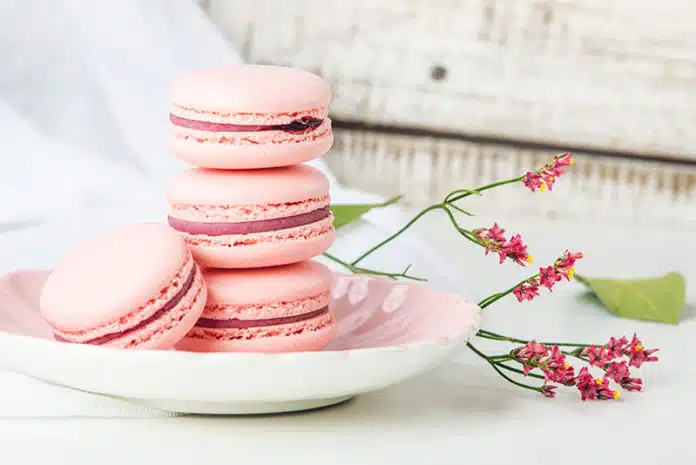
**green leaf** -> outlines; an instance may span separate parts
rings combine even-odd
[[[607,309],[621,317],[675,324],[679,322],[681,312],[685,302],[685,281],[682,274],[671,272],[662,277],[643,279],[624,280],[604,278],[591,278],[577,275],[578,280],[589,287]]]
[[[397,196],[383,203],[373,204],[349,204],[331,205],[331,210],[334,216],[334,227],[337,229],[342,227],[358,219],[368,212],[373,209],[387,206],[395,203],[403,196]]]

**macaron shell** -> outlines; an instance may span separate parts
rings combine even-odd
[[[185,107],[214,112],[284,113],[312,109],[328,105],[331,98],[331,89],[323,79],[312,73],[300,69],[280,66],[256,65],[243,64],[218,67],[194,71],[183,75],[173,83],[170,89],[170,100],[173,104]]]
[[[271,203],[282,203],[303,201],[307,199],[325,196],[329,193],[329,185],[327,177],[319,170],[308,165],[296,165],[282,168],[275,168],[259,170],[228,171],[199,168],[190,169],[179,173],[170,179],[166,193],[169,204],[204,205],[255,205]]]
[[[288,166],[306,162],[326,154],[333,144],[333,133],[327,135],[311,141],[297,142],[288,142],[280,144],[267,144],[263,143],[238,145],[218,143],[199,143],[194,140],[178,138],[171,134],[169,140],[169,147],[176,157],[185,162],[195,166],[217,169],[232,169],[237,170],[270,168]]]
[[[335,240],[335,230],[313,237],[275,242],[258,243],[253,245],[234,246],[209,245],[189,243],[190,248],[197,263],[203,267],[236,269],[243,268],[270,267],[300,262],[319,255],[329,249]],[[274,233],[266,233],[270,236]]]
[[[271,353],[280,353],[306,351],[319,351],[325,348],[337,334],[337,326],[334,322],[320,329],[291,336],[282,336],[248,339],[225,340],[221,339],[206,339],[187,337],[182,340],[174,347],[179,350],[198,352],[248,352]]]
[[[187,295],[172,309],[165,315],[152,323],[136,331],[130,333],[125,337],[117,339],[103,346],[107,347],[130,348],[143,350],[150,349],[166,350],[171,349],[192,329],[204,310],[207,298],[207,287],[199,270],[198,275],[194,284]]]
[[[188,257],[187,247],[182,237],[175,231],[164,224],[152,223],[136,223],[102,234],[80,247],[55,267],[43,287],[40,302],[42,314],[46,320],[56,327],[68,331],[85,330],[112,322],[144,305],[170,284]]]
[[[329,268],[318,262],[311,260],[289,265],[270,268],[234,270],[205,270],[204,276],[208,286],[209,295],[208,300],[209,305],[229,305],[262,304],[277,301],[290,301],[313,296],[330,291],[333,280],[333,275]]]

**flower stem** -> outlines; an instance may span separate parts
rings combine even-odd
[[[479,195],[483,191],[504,185],[519,182],[525,177],[523,175],[518,177],[493,183],[471,190],[463,190],[455,191],[447,196],[443,202],[429,206],[418,213],[399,230],[366,251],[350,264],[354,267],[377,250],[395,239],[408,229],[422,217],[430,211],[441,209],[447,213],[452,223],[460,234],[478,245],[482,245],[474,235],[469,231],[460,227],[457,223],[452,213],[447,207],[451,207],[468,215],[472,215],[470,212],[463,210],[459,207],[452,205],[456,201],[474,194]],[[456,192],[461,192],[453,197],[449,197]]]
[[[538,273],[521,281],[507,290],[500,293],[493,294],[485,298],[478,303],[478,306],[483,309],[499,300],[504,297],[510,294],[514,290],[521,285],[527,282],[532,279],[536,278],[540,275]]]
[[[479,337],[491,340],[502,341],[519,344],[526,344],[532,341],[528,340],[520,339],[508,337],[500,334],[485,330],[479,330],[476,335]],[[549,346],[555,345],[561,347],[572,347],[581,348],[588,347],[592,344],[563,343],[565,342],[551,342],[543,341],[542,344]],[[566,354],[576,356],[571,353]]]
[[[448,197],[446,200],[447,203],[455,202],[463,198],[467,197],[476,193],[478,195],[482,192],[490,189],[504,185],[515,183],[521,181],[525,176],[520,176],[518,177],[502,181],[495,182],[472,190],[468,190],[455,196],[451,198]]]
[[[443,204],[440,203],[432,205],[419,212],[415,217],[408,222],[399,230],[376,245],[369,249],[351,263],[351,266],[355,267],[363,260],[377,250],[395,239],[409,228],[422,217],[429,212],[433,210],[443,208]]]
[[[409,275],[408,272],[410,266],[400,273],[391,273],[378,271],[356,266],[350,263],[346,262],[327,252],[326,251],[323,255],[334,262],[341,265],[350,271],[356,274],[369,274],[386,277],[393,279],[402,278],[418,281],[426,281],[426,279]]]
[[[540,387],[533,386],[521,383],[513,379],[508,376],[500,369],[496,363],[492,361],[489,357],[479,350],[471,343],[467,343],[467,346],[476,354],[490,364],[493,369],[502,377],[511,383],[519,387],[540,392]]]
[[[531,373],[525,374],[523,370],[518,369],[505,364],[501,362],[499,362],[495,363],[495,365],[501,368],[526,376],[534,378],[539,379],[545,380],[545,377],[542,375]]]
[[[451,223],[457,231],[459,233],[468,240],[479,246],[483,246],[479,239],[475,236],[473,232],[464,228],[460,227],[453,213],[446,207],[441,207],[448,217]]]

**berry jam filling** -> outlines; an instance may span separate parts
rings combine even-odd
[[[264,319],[244,320],[235,318],[229,319],[217,319],[201,318],[197,321],[196,326],[204,328],[229,329],[243,329],[272,326],[297,323],[322,316],[329,312],[329,307],[327,306],[320,309],[301,314],[284,317],[268,318]]]
[[[190,129],[217,132],[250,132],[273,131],[283,131],[293,133],[301,133],[311,131],[322,125],[323,119],[311,117],[304,117],[287,124],[275,125],[244,125],[219,123],[193,120],[170,114],[170,121],[177,126]]]
[[[201,234],[211,236],[216,236],[259,233],[276,231],[308,225],[328,218],[332,214],[329,205],[313,211],[296,215],[286,217],[262,220],[255,220],[243,222],[200,222],[181,219],[169,216],[168,221],[170,226],[178,231],[190,234]]]

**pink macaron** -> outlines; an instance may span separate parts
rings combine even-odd
[[[52,271],[44,285],[40,298],[41,313],[53,330],[55,339],[59,341],[122,348],[153,349],[171,349],[194,325],[203,310],[207,294],[201,272],[181,236],[166,225],[153,223],[136,223],[102,234],[75,250]]]
[[[282,265],[302,261],[323,253],[333,244],[335,234],[330,206],[329,185],[326,176],[320,171],[307,165],[297,165],[288,167],[259,170],[216,170],[197,168],[182,172],[172,178],[167,189],[169,208],[168,224],[182,233],[197,262],[204,267],[221,268],[250,268]]]
[[[177,345],[177,349],[202,352],[223,351],[262,352],[270,353],[320,350],[327,346],[336,334],[335,319],[329,308],[332,275],[329,269],[315,261],[307,261],[285,266],[242,270],[204,270],[204,276],[208,285],[209,297],[203,314],[189,334]]]
[[[233,65],[192,72],[184,75],[174,82],[170,90],[170,147],[177,157],[196,166],[223,169],[251,169],[286,166],[304,162],[322,155],[328,151],[333,141],[331,122],[328,116],[328,107],[331,97],[331,91],[327,83],[318,76],[306,71],[289,67],[250,65]]]

